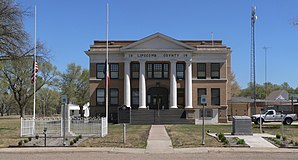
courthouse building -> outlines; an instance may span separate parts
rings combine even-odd
[[[117,108],[122,105],[125,105],[132,108],[132,114],[145,113],[156,113],[153,111],[159,111],[157,116],[162,116],[162,112],[174,113],[174,110],[182,110],[184,115],[178,118],[191,119],[196,119],[196,123],[200,121],[202,114],[202,106],[200,102],[201,95],[207,95],[206,120],[212,122],[227,122],[228,101],[230,98],[230,76],[231,72],[230,57],[230,48],[222,44],[221,40],[177,40],[161,33],[157,33],[139,40],[109,40],[109,57],[110,80],[109,89],[109,120],[117,120]],[[105,80],[106,40],[98,41],[96,40],[89,50],[85,52],[89,57],[90,63],[90,112],[91,116],[105,115]],[[139,118],[147,119],[145,115]],[[147,118],[150,119],[150,114]]]

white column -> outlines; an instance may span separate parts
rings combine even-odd
[[[173,109],[178,108],[177,105],[177,88],[176,73],[176,61],[171,61],[171,75],[170,79],[171,77],[170,84],[170,109]]]
[[[185,79],[186,77],[185,82],[185,93],[186,103],[185,108],[193,108],[192,103],[192,65],[191,61],[187,62],[186,63],[186,75]]]
[[[139,109],[145,109],[146,107],[146,90],[145,75],[145,61],[140,61],[140,70],[139,85]]]
[[[126,107],[131,107],[131,95],[130,80],[130,63],[129,61],[125,61],[124,72],[125,72],[124,77],[124,105],[128,106]]]

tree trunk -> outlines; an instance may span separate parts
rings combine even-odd
[[[1,116],[4,116],[4,104],[2,104],[1,107]]]
[[[80,108],[80,112],[82,119],[84,116],[83,106],[79,106]]]
[[[25,107],[21,107],[20,110],[20,117],[24,118],[25,114]]]

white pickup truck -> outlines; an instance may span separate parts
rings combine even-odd
[[[297,115],[295,114],[283,114],[274,110],[269,110],[264,113],[265,114],[260,114],[252,115],[252,121],[256,124],[260,124],[260,120],[263,124],[263,122],[282,122],[283,120],[283,124],[288,125],[290,125],[293,121],[297,120]]]

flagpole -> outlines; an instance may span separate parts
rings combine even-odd
[[[108,80],[109,70],[108,55],[108,26],[109,20],[108,22],[109,10],[109,6],[107,1],[106,8],[106,75],[105,79],[106,83],[105,82],[106,88],[106,98],[105,96],[106,100],[106,119],[108,125],[108,120],[109,119],[108,116],[108,92],[109,94],[108,89],[108,85],[109,81]],[[108,132],[108,126],[107,124],[107,134]]]
[[[34,96],[33,105],[33,124],[32,124],[33,126],[32,135],[35,135],[35,116],[36,112],[35,114],[36,106],[36,69],[35,71],[36,63],[36,15],[37,9],[36,4],[36,0],[34,2],[34,64],[33,62],[34,66],[33,70],[34,74],[33,73],[34,78],[33,76],[34,81],[33,86],[34,84],[34,88],[33,90],[34,94],[33,98]]]

